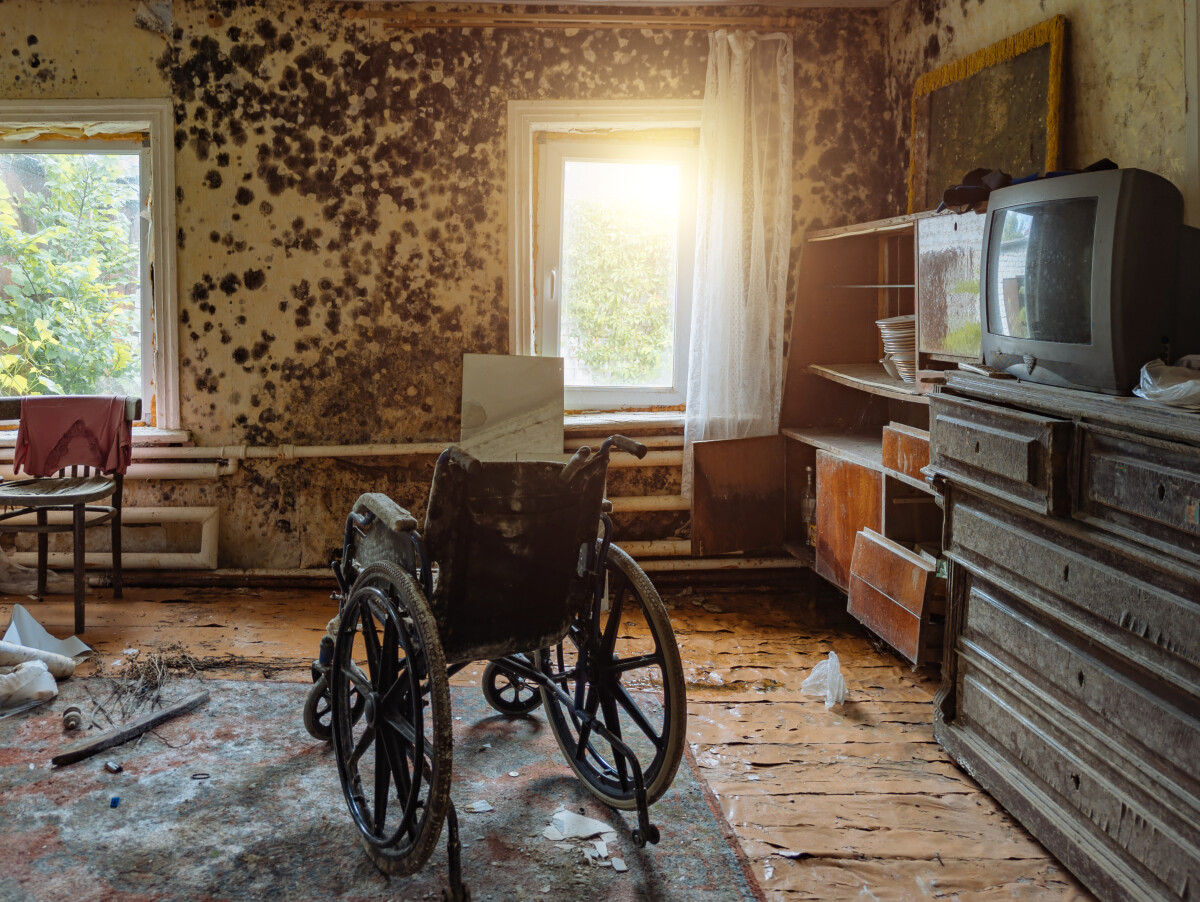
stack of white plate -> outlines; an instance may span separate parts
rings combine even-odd
[[[915,315],[903,315],[877,321],[886,355],[885,360],[890,360],[902,380],[911,383],[915,382],[916,362],[915,329]]]

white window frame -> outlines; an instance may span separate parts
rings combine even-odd
[[[538,157],[537,136],[542,133],[620,133],[632,136],[639,131],[700,127],[701,100],[618,101],[567,101],[512,101],[508,102],[509,154],[508,189],[509,211],[509,335],[510,353],[532,355],[540,353],[536,312],[540,294],[551,289],[544,273],[537,273],[535,222],[539,174],[535,169]],[[659,390],[629,389],[605,393],[587,389],[570,389],[566,399],[568,408],[596,407],[606,409],[655,406],[682,403],[682,395],[673,400]],[[688,354],[686,343],[690,321],[677,325],[677,338],[685,343],[681,354],[685,367]],[[690,291],[691,273],[680,279],[679,289]],[[685,386],[676,384],[681,393]]]
[[[104,123],[113,122],[134,124],[148,135],[149,144],[143,155],[143,185],[147,174],[144,167],[148,161],[152,215],[148,229],[155,273],[151,291],[143,295],[151,302],[154,314],[153,360],[143,360],[143,382],[153,385],[153,396],[143,396],[143,413],[149,423],[151,409],[156,417],[151,426],[174,430],[180,428],[178,310],[176,252],[173,108],[170,99],[101,99],[97,100],[0,100],[0,125],[71,126],[81,123]],[[144,284],[148,284],[147,255],[142,253]],[[18,144],[11,149],[36,150],[34,145]],[[151,313],[143,304],[144,322]],[[46,144],[60,150],[63,146]]]

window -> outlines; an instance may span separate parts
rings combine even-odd
[[[124,394],[141,396],[147,421],[168,428],[178,427],[176,328],[173,285],[173,192],[170,171],[170,104],[164,101],[135,101],[127,103],[0,103],[0,394]]]
[[[695,226],[698,103],[590,105],[534,102],[510,104],[510,149],[514,165],[510,199],[514,229],[510,339],[513,352],[563,357],[568,409],[642,408],[681,405],[685,399]]]

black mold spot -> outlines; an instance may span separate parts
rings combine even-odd
[[[222,178],[219,172],[216,169],[207,171],[203,181],[205,185],[211,189],[215,189],[220,187],[222,183]]]
[[[218,153],[216,160],[219,167],[227,167],[230,161],[230,157],[228,153],[224,152]]]
[[[265,274],[262,270],[254,269],[250,269],[243,273],[243,282],[246,288],[250,290],[255,290],[261,287],[265,282]]]
[[[930,35],[924,51],[924,56],[927,61],[932,61],[937,59],[940,53],[940,43],[938,35],[935,33]]]
[[[246,363],[249,358],[249,350],[240,346],[234,350],[232,357],[235,363],[242,365]]]
[[[243,186],[238,189],[235,196],[236,202],[240,205],[245,206],[251,203],[254,198],[254,193],[249,189]]]
[[[221,290],[227,295],[232,295],[239,287],[241,283],[240,280],[236,274],[231,273],[223,277],[220,283]]]
[[[27,46],[34,46],[38,44],[38,39],[36,35],[30,34],[27,38]]]
[[[197,391],[212,394],[218,393],[218,381],[211,368],[206,368],[204,373],[196,377],[195,384]]]

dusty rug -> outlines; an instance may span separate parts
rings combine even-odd
[[[274,682],[203,681],[212,694],[206,705],[162,726],[144,738],[63,768],[51,768],[48,761],[80,734],[63,734],[61,714],[72,703],[90,708],[87,680],[63,682],[60,696],[47,706],[0,722],[0,900],[127,900],[357,900],[438,899],[447,874],[444,836],[423,872],[410,878],[386,878],[371,865],[361,849],[342,796],[330,746],[310,739],[300,720],[306,685]],[[635,814],[612,811],[589,795],[568,768],[541,713],[510,719],[495,715],[476,687],[454,687],[454,799],[462,830],[464,879],[476,900],[751,900],[763,897],[686,757],[672,788],[651,810],[662,832],[661,844],[638,850],[628,838]],[[561,806],[608,823],[619,835],[608,851],[629,865],[624,874],[586,860],[580,843],[555,844],[541,834]],[[196,691],[200,683],[181,680],[170,685],[171,699]],[[494,810],[481,814],[467,810],[471,802],[488,802]],[[120,763],[123,772],[108,773],[104,762]],[[92,695],[103,696],[96,681],[91,681]]]

